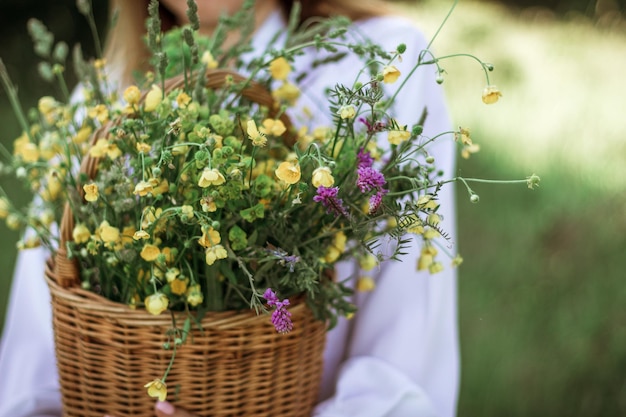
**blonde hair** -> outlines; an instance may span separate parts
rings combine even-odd
[[[108,34],[104,55],[111,78],[117,81],[121,87],[132,82],[132,76],[134,71],[146,69],[149,55],[143,39],[146,33],[145,22],[148,16],[147,10],[149,1],[129,0],[110,0],[109,12],[114,22]],[[300,0],[301,8],[301,23],[309,19],[317,17],[329,17],[335,15],[347,16],[352,20],[360,20],[388,13],[388,11],[382,0]],[[162,6],[160,12],[163,30],[169,29],[176,23],[173,15]],[[290,14],[294,4],[294,0],[277,0],[285,19]]]

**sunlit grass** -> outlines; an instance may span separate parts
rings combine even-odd
[[[545,172],[557,168],[566,170],[572,174],[573,183],[561,185],[565,188],[575,188],[578,182],[612,191],[626,190],[626,118],[624,114],[626,103],[624,72],[626,65],[626,30],[602,28],[583,18],[557,20],[538,13],[514,15],[505,8],[487,4],[461,1],[435,43],[434,48],[440,56],[467,51],[496,66],[490,80],[502,90],[504,97],[496,106],[483,106],[479,98],[485,79],[480,67],[464,57],[441,62],[447,73],[445,84],[455,122],[472,129],[476,141],[494,150],[507,163],[512,163],[528,171]],[[433,34],[452,1],[432,1],[410,10],[410,14],[428,34]]]

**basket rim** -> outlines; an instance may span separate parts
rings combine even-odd
[[[112,317],[123,318],[127,320],[139,321],[143,320],[155,325],[171,325],[172,321],[171,313],[178,317],[188,317],[184,311],[175,311],[167,310],[157,316],[151,314],[142,308],[133,309],[128,305],[110,300],[93,292],[83,289],[79,286],[66,287],[58,283],[54,271],[54,257],[49,257],[46,263],[44,276],[49,288],[51,296],[62,299],[80,310],[96,312]],[[255,321],[266,321],[270,323],[269,314],[262,312],[257,312],[253,309],[243,309],[241,310],[209,311],[204,312],[200,321],[203,327],[226,329]],[[297,314],[308,307],[303,296],[295,297],[288,310],[293,314]]]

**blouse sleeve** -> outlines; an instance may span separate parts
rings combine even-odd
[[[339,366],[334,395],[317,406],[315,417],[423,417],[429,416],[450,417],[455,416],[458,390],[459,372],[456,297],[456,272],[441,249],[438,257],[445,265],[444,271],[434,274],[415,270],[420,250],[420,242],[414,241],[401,262],[389,261],[381,266],[375,277],[376,288],[370,293],[358,293],[356,299],[359,310],[349,323],[350,329],[343,362]],[[418,68],[398,96],[394,113],[400,125],[416,123],[425,107],[427,111],[423,134],[427,138],[452,130],[441,87],[436,82],[436,68],[432,65]],[[392,51],[400,42],[408,46],[402,62],[396,64],[404,76],[408,74],[427,42],[418,31],[402,19],[382,17],[364,24],[363,31],[371,36],[382,36],[381,42]],[[454,189],[449,183],[441,189],[439,195],[441,226],[451,237],[450,241],[440,240],[441,246],[451,253],[455,250],[455,212]],[[452,134],[446,134],[436,140],[429,148],[438,168],[444,171],[444,179],[454,176],[455,146]]]
[[[18,256],[9,303],[3,336],[0,345],[0,373],[4,382],[0,385],[0,417],[61,417],[61,404],[56,366],[51,319],[51,312],[49,291],[44,280],[44,269],[47,253],[43,248],[23,250]]]

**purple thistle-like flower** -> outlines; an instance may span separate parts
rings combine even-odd
[[[358,163],[357,167],[360,168],[372,167],[373,165],[374,160],[370,153],[367,151],[361,148],[358,153],[357,155]]]
[[[374,189],[380,191],[386,183],[386,181],[383,174],[371,167],[359,167],[357,171],[358,176],[357,181],[357,185],[362,193],[370,191]]]
[[[370,197],[369,204],[369,214],[372,215],[376,213],[380,207],[381,206],[383,197],[388,193],[388,190],[382,189],[375,194]]]
[[[281,301],[279,299],[271,288],[267,288],[263,296],[267,300],[267,304],[271,307],[275,307],[276,308],[271,317],[271,321],[277,332],[282,334],[290,332],[293,328],[293,323],[291,319],[291,313],[286,308],[290,303],[288,299],[285,299]]]
[[[283,307],[277,309],[272,313],[271,320],[273,325],[278,333],[283,334],[290,332],[293,328],[293,323],[291,319],[291,313]]]
[[[339,198],[337,196],[339,189],[338,187],[327,187],[321,186],[317,188],[317,195],[312,198],[316,202],[321,202],[324,207],[326,207],[328,213],[334,213],[339,215],[343,215],[348,217],[348,212],[343,205],[343,201]]]

